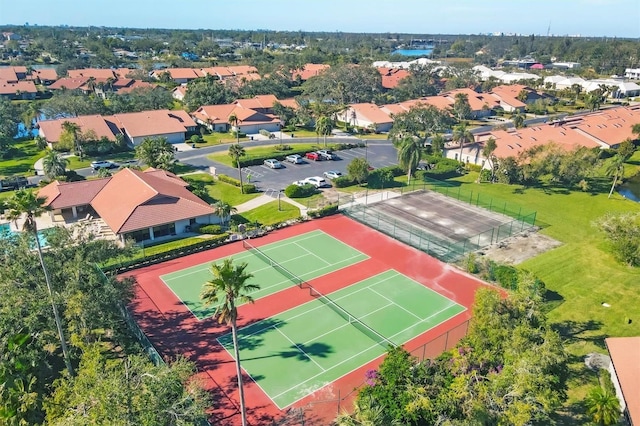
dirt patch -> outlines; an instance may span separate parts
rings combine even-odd
[[[480,251],[484,256],[498,263],[516,265],[547,251],[562,245],[562,243],[547,236],[534,232],[527,232],[511,237]]]

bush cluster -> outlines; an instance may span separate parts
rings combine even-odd
[[[317,190],[314,185],[306,184],[302,186],[294,185],[293,184],[284,189],[285,195],[290,198],[305,198],[315,194]]]
[[[198,232],[202,234],[208,234],[217,235],[223,233],[222,229],[220,225],[210,224],[206,224],[208,225],[202,225],[198,227]]]
[[[322,208],[317,210],[309,211],[308,214],[311,218],[319,218],[335,214],[338,212],[338,206],[337,204],[333,204]]]

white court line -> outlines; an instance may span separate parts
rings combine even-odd
[[[319,367],[323,372],[326,371],[323,367],[319,364],[309,355],[297,344],[294,342],[284,333],[274,325],[273,328],[277,331],[290,342],[303,354],[311,361]]]
[[[305,345],[314,341],[318,339],[334,332],[340,329],[351,325],[351,322],[347,322],[347,323],[341,326],[334,328],[327,332],[315,337],[312,339],[308,341],[303,343]],[[393,305],[393,303],[391,303],[383,306],[360,317],[353,317],[355,318],[362,319],[388,307]]]
[[[340,362],[335,364],[325,371],[329,371],[342,364],[370,350],[379,346],[377,343],[371,346],[364,350]],[[416,325],[421,323],[434,316],[456,305],[451,305],[446,308],[435,313],[417,323],[415,323],[411,326],[393,335],[388,339],[390,339],[408,330]],[[323,374],[324,372],[315,375],[277,395],[272,398],[277,398],[319,376]],[[361,367],[359,365],[356,369]],[[445,320],[449,320],[451,317]]]
[[[320,260],[329,266],[331,266],[331,263],[327,262],[327,261],[311,251],[300,245],[296,242],[295,245],[304,251]]]
[[[201,319],[196,315],[184,301],[181,297],[179,297],[169,285],[161,278],[167,288],[171,289],[170,290],[174,295],[189,311],[194,317],[197,321],[201,321],[207,318],[209,318],[209,315],[205,318]],[[217,306],[216,309],[217,311]]]
[[[370,290],[381,297],[385,299],[394,305],[395,305],[411,315],[420,320],[422,320],[423,319],[419,316],[408,310],[402,306],[396,303],[382,294],[373,289],[374,288],[369,287],[369,291]]]

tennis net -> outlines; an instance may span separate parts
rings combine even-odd
[[[311,295],[332,309],[350,324],[352,325],[361,332],[385,348],[389,346],[396,347],[397,345],[393,342],[360,320],[330,298],[322,294],[309,284],[307,282],[306,285],[309,289]]]
[[[247,240],[242,240],[244,248],[250,251],[255,255],[275,269],[302,289],[302,285],[305,281],[301,278],[291,272],[279,263],[266,254],[261,250],[247,242]]]

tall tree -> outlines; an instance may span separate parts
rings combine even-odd
[[[369,175],[369,165],[366,159],[359,157],[352,160],[347,166],[347,171],[348,175],[351,179],[356,181],[359,185],[366,181]]]
[[[623,178],[624,174],[624,166],[625,160],[622,155],[615,154],[611,159],[606,169],[606,175],[614,177],[612,185],[609,193],[607,198],[611,198],[614,190],[619,179]]]
[[[253,298],[248,294],[259,289],[258,285],[246,282],[254,276],[246,271],[247,263],[242,263],[234,266],[232,259],[226,259],[220,264],[212,264],[211,269],[213,278],[204,285],[201,295],[204,305],[217,305],[215,314],[218,318],[219,323],[224,323],[231,327],[235,355],[241,415],[243,426],[247,424],[239,349],[237,333],[237,302],[248,303],[253,303]]]
[[[468,99],[468,95],[465,93],[457,93],[454,97],[454,103],[452,109],[454,114],[457,118],[460,121],[468,119],[471,117],[472,110]]]
[[[68,163],[67,159],[62,157],[58,152],[52,150],[48,150],[44,158],[42,160],[43,166],[43,170],[46,177],[51,180],[64,175],[66,171],[66,167]]]
[[[238,170],[239,176],[241,193],[244,193],[244,188],[243,183],[241,161],[239,160],[247,154],[243,146],[237,143],[230,145],[229,149],[228,154],[236,165]]]
[[[55,299],[50,277],[49,272],[45,263],[39,238],[36,218],[43,214],[47,209],[45,206],[46,198],[38,197],[32,190],[19,190],[8,200],[9,212],[7,219],[16,223],[20,218],[24,217],[23,230],[31,234],[34,238],[37,251],[47,287],[54,317],[58,333],[66,367],[70,376],[74,376],[74,372],[64,333],[60,316]]]
[[[63,121],[62,126],[63,132],[73,139],[73,145],[75,153],[79,156],[82,161],[83,158],[83,151],[80,140],[80,134],[81,130],[80,126],[74,123],[67,121]]]
[[[333,127],[333,123],[330,117],[326,116],[327,115],[322,115],[316,120],[315,124],[315,128],[316,134],[323,136],[324,144],[326,148],[326,141],[327,135],[331,134],[331,131]]]
[[[173,145],[166,140],[168,139],[161,137],[155,138],[146,138],[135,148],[136,158],[143,163],[151,167],[158,168],[162,168],[165,170],[170,170],[175,160],[175,150]]]
[[[484,143],[482,154],[485,159],[486,159],[489,164],[491,172],[491,182],[493,183],[495,179],[495,157],[494,153],[497,147],[495,138],[491,137]]]
[[[475,139],[473,135],[467,126],[467,122],[463,122],[458,125],[454,127],[453,132],[452,140],[457,143],[458,143],[460,147],[459,156],[458,161],[463,162],[462,158],[463,148],[465,143],[473,143]]]
[[[398,144],[398,161],[400,166],[407,174],[407,184],[410,184],[411,178],[413,173],[416,169],[421,159],[423,148],[420,141],[412,136],[407,136]]]
[[[240,121],[235,113],[231,113],[228,118],[228,123],[233,127],[236,134],[237,140],[237,144],[241,143],[240,142],[239,137],[240,139],[240,130],[238,125]]]
[[[222,223],[224,224],[229,222],[231,215],[237,212],[236,208],[230,204],[221,200],[217,202],[213,205],[215,212],[216,216],[217,215],[222,219]]]

